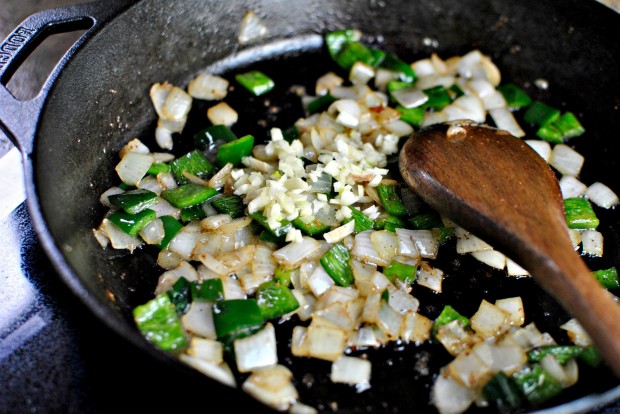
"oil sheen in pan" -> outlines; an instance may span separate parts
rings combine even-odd
[[[436,413],[429,400],[430,388],[439,369],[452,359],[441,345],[428,342],[420,346],[412,344],[392,344],[385,348],[353,351],[351,355],[367,357],[372,363],[371,388],[360,392],[351,386],[332,383],[329,378],[330,363],[316,359],[293,357],[288,349],[293,328],[297,320],[280,323],[277,327],[279,361],[294,373],[301,401],[325,412],[363,413],[368,412],[399,413]],[[300,86],[313,95],[315,79],[329,71],[338,70],[322,46],[322,40],[317,34],[275,42],[243,51],[211,65],[204,70],[229,79],[232,88],[225,100],[239,113],[239,121],[231,127],[238,136],[252,133],[258,142],[264,141],[272,127],[287,128],[304,115],[299,94]],[[492,301],[506,297],[519,296],[523,299],[527,323],[534,321],[541,331],[548,332],[561,343],[566,334],[558,327],[570,318],[551,297],[539,288],[533,279],[509,277],[503,272],[489,268],[470,256],[457,254],[453,240],[440,248],[440,253],[434,264],[446,273],[441,295],[420,286],[414,287],[413,294],[421,301],[420,313],[432,319],[436,318],[447,303],[469,317],[475,313],[482,299]],[[592,394],[608,393],[609,401],[617,397],[616,379],[608,370],[580,368],[579,381],[560,396],[539,408],[543,410],[554,407],[565,413],[579,412],[581,404],[563,405]],[[187,124],[181,137],[176,138],[174,152],[179,156],[192,149],[193,135],[210,124],[204,115],[211,102],[195,100]],[[275,80],[276,86],[269,94],[257,97],[250,94],[236,83],[234,74],[253,69],[260,70]],[[155,124],[140,137],[152,148],[158,148],[153,140]],[[423,53],[398,51],[406,61],[426,57]],[[595,259],[585,258],[594,269],[603,267]],[[472,406],[468,413],[485,412],[489,410]],[[510,78],[509,70],[499,67],[506,80]],[[391,166],[393,171],[398,171],[395,158]],[[616,238],[610,237],[605,243],[615,243]],[[154,285],[143,287],[152,292]],[[611,214],[600,221],[611,220]],[[188,80],[196,74],[188,73]]]

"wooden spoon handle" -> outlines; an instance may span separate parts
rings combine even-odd
[[[581,258],[572,248],[572,244],[563,248],[557,248],[547,252],[547,259],[536,263],[530,266],[538,281],[572,316],[576,318],[589,335],[600,351],[607,362],[617,375],[620,376],[620,305],[614,300],[613,296],[606,291],[594,277]],[[567,236],[565,243],[571,244]]]

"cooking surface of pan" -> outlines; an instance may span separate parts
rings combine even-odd
[[[56,80],[40,115],[28,168],[32,195],[29,200],[37,228],[60,274],[84,301],[113,328],[140,348],[152,353],[155,360],[174,365],[174,360],[154,351],[131,325],[131,308],[150,299],[159,274],[153,253],[145,249],[132,254],[101,249],[89,230],[97,226],[105,210],[98,204],[98,195],[117,182],[113,172],[121,146],[136,135],[151,144],[155,117],[148,95],[149,85],[165,80],[181,86],[205,67],[227,76],[250,67],[270,73],[278,88],[266,98],[250,98],[233,90],[229,102],[240,111],[240,122],[233,129],[263,138],[271,126],[286,127],[301,115],[301,105],[288,87],[300,84],[310,88],[316,78],[332,68],[321,41],[321,35],[330,29],[359,28],[369,42],[395,52],[408,62],[435,52],[444,58],[478,48],[492,57],[505,78],[524,86],[532,97],[578,113],[588,132],[571,142],[587,159],[581,177],[584,182],[602,180],[618,193],[619,180],[610,173],[618,168],[619,143],[608,133],[618,129],[618,79],[613,75],[620,62],[614,26],[620,22],[618,16],[595,2],[517,2],[483,1],[466,3],[443,0],[431,4],[406,2],[266,2],[140,1],[103,26],[68,62]],[[372,389],[358,394],[354,388],[330,384],[324,363],[286,358],[298,381],[302,401],[328,412],[336,407],[343,412],[434,412],[427,399],[433,374],[449,357],[436,345],[392,347],[367,353],[373,362]],[[448,246],[437,262],[446,273],[442,297],[422,291],[416,293],[429,317],[436,317],[444,303],[457,304],[464,314],[474,314],[481,300],[520,295],[524,300],[527,318],[559,338],[558,326],[568,318],[561,308],[531,280],[509,279],[478,264],[472,259],[451,253]],[[618,381],[606,369],[581,373],[579,384],[547,406],[570,403],[576,398],[613,389]],[[605,258],[587,260],[595,268],[614,266],[620,257],[620,223],[616,210],[598,211],[605,240]],[[243,48],[235,42],[239,23],[247,10],[254,10],[269,24],[270,33],[264,44]],[[184,137],[205,126],[204,107],[194,106]],[[290,336],[290,327],[283,323],[279,338],[284,348]],[[541,90],[533,84],[538,78],[549,81],[549,90]],[[175,152],[189,149],[177,140]],[[189,370],[179,366],[180,373],[190,376]]]

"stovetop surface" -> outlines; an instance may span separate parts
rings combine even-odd
[[[0,264],[0,388],[0,413],[103,413],[124,411],[149,412],[180,411],[192,407],[182,396],[189,392],[199,392],[186,384],[182,385],[175,382],[174,377],[162,384],[162,370],[168,370],[111,330],[91,313],[73,294],[55,272],[42,247],[32,226],[26,205],[19,153],[0,131]],[[72,41],[73,37],[63,35],[44,43],[31,62],[27,62],[9,83],[14,94],[32,94],[32,89],[41,83],[49,69]],[[77,2],[66,0],[1,0],[0,15],[0,39],[4,38],[23,18],[35,11]],[[620,403],[614,403],[589,412],[593,414],[620,413]],[[214,402],[206,400],[205,407]]]

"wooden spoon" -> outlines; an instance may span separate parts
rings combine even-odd
[[[522,266],[583,326],[615,373],[620,377],[620,307],[594,277],[572,245],[564,213],[563,201],[556,176],[547,163],[524,142],[505,131],[464,121],[441,124],[414,133],[406,142],[400,154],[399,165],[401,174],[410,187],[429,205],[456,223],[484,240]]]

